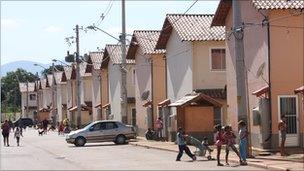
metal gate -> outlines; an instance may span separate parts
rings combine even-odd
[[[286,117],[287,127],[286,146],[299,146],[299,136],[298,109],[298,101],[297,96],[293,96],[292,95],[288,96],[279,96],[279,100],[278,104],[279,110],[279,122],[281,117],[281,116],[285,115]],[[281,137],[280,140],[278,141],[281,141]]]

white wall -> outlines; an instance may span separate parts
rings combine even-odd
[[[101,83],[99,75],[95,70],[93,70],[92,75],[92,85],[91,89],[92,93],[92,109],[93,121],[99,120],[101,119],[99,114],[98,113],[98,108],[95,108],[95,106],[99,104],[101,99],[100,96],[101,92],[100,94],[100,81]]]
[[[108,65],[109,83],[109,102],[111,106],[111,113],[114,117],[113,116],[113,120],[122,121],[121,110],[121,77],[120,66],[118,65],[113,65],[112,61],[110,60]]]
[[[57,113],[58,119],[57,121],[59,122],[62,121],[62,114],[63,116],[62,109],[62,86],[59,84],[57,84],[56,87],[57,88],[56,91],[57,92],[56,95],[57,107],[56,105],[57,109]]]
[[[173,102],[187,94],[192,92],[193,85],[192,80],[192,64],[192,48],[191,43],[187,42],[181,42],[176,32],[176,31],[173,30],[171,35],[168,41],[166,50],[167,66],[167,94],[169,99]]]

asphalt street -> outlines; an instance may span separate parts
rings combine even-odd
[[[220,167],[216,166],[216,161],[209,161],[204,158],[199,158],[194,163],[188,156],[184,155],[181,162],[176,162],[175,160],[177,153],[139,147],[128,145],[116,145],[113,143],[100,143],[88,144],[84,147],[76,147],[65,142],[65,136],[58,136],[56,132],[49,132],[47,135],[39,136],[36,130],[30,129],[24,132],[24,137],[21,138],[21,145],[17,147],[15,139],[13,137],[13,133],[10,134],[10,147],[4,147],[2,136],[1,139],[1,170],[260,170],[262,169],[248,166],[240,166],[233,164],[229,166],[224,166]]]

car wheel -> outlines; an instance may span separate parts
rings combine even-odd
[[[80,146],[84,146],[86,142],[85,138],[83,137],[77,137],[75,140],[75,146],[80,147]]]
[[[115,143],[118,144],[125,144],[126,142],[126,137],[123,135],[118,135],[116,138],[116,139]]]

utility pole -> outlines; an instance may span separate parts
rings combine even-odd
[[[80,128],[81,126],[81,96],[81,90],[80,73],[80,69],[79,62],[80,64],[79,55],[79,27],[77,24],[75,29],[76,33],[76,84],[77,92],[76,90],[77,98],[77,127]]]
[[[52,110],[53,122],[54,126],[56,125],[57,121],[57,117],[55,109],[55,90],[56,92],[55,83],[55,66],[53,61],[52,66],[52,73],[53,79],[52,84],[53,82],[52,89],[52,106],[53,104]]]
[[[37,118],[34,119],[38,119],[40,111],[39,113],[39,77],[38,72],[36,72],[37,80],[36,81],[37,85],[36,86],[36,92],[37,90],[36,94],[37,93],[36,97],[37,107]]]
[[[28,117],[28,112],[29,102],[29,98],[28,100],[29,96],[29,91],[28,87],[29,85],[27,80],[26,89],[27,87],[26,96],[26,108],[25,112],[26,110],[25,117]]]
[[[121,111],[122,121],[123,123],[127,123],[128,119],[127,118],[127,95],[126,76],[127,72],[126,65],[126,33],[125,14],[125,0],[122,0],[122,33],[120,37],[121,43],[122,56],[121,73],[121,100]]]
[[[250,115],[249,110],[248,103],[249,105],[248,100],[247,96],[248,96],[247,88],[246,83],[247,85],[247,77],[246,75],[247,71],[245,66],[244,51],[244,44],[243,40],[244,36],[244,25],[242,21],[241,12],[240,1],[238,0],[234,0],[232,1],[233,11],[233,29],[234,41],[234,51],[236,59],[236,69],[237,91],[237,105],[238,121],[242,120],[246,122],[249,134],[248,139],[249,137],[248,146],[249,147],[248,154],[250,156],[252,156],[251,141],[251,137],[250,122],[248,115]]]

